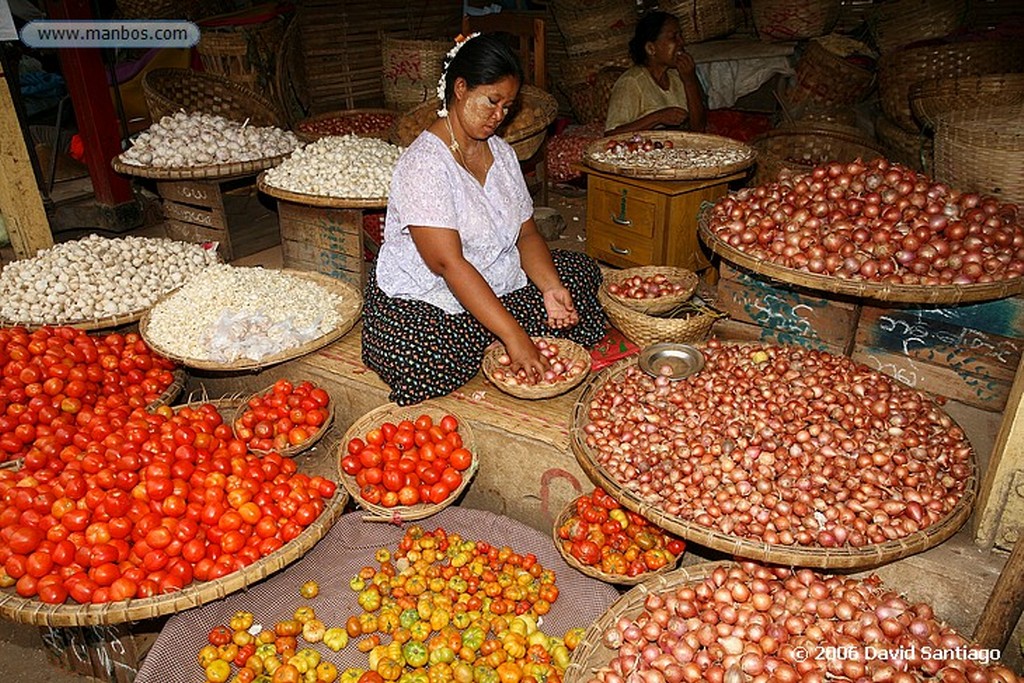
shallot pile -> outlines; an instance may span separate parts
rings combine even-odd
[[[395,122],[396,113],[374,112],[340,112],[334,115],[300,122],[296,127],[299,132],[319,136],[330,136],[355,135],[365,137],[376,137],[392,128]]]
[[[676,383],[663,376],[652,378],[635,365],[594,392],[584,429],[586,443],[598,462],[616,481],[646,502],[680,519],[732,536],[780,546],[859,547],[903,538],[945,519],[963,496],[972,470],[972,449],[962,430],[925,395],[845,357],[808,349],[747,344],[726,345],[713,339],[704,346],[705,369]]]
[[[681,281],[675,281],[662,274],[657,274],[649,276],[634,275],[617,283],[609,283],[607,287],[609,293],[620,298],[636,300],[656,299],[661,297],[675,295],[688,290],[691,286]]]
[[[608,164],[653,169],[708,168],[739,163],[751,159],[753,152],[749,148],[724,146],[716,148],[702,147],[676,147],[672,140],[654,140],[636,134],[627,140],[611,140],[606,143],[604,149],[592,152],[590,157],[596,161]]]
[[[232,121],[216,115],[178,112],[171,116],[165,116],[136,138],[134,145],[120,155],[121,162],[138,166],[179,168],[221,164],[270,158],[290,153],[302,144],[292,132],[273,127],[250,126],[245,122]]]
[[[561,355],[559,346],[557,342],[541,338],[532,340],[541,354],[548,360],[550,367],[539,380],[522,370],[515,373],[501,368],[508,368],[511,364],[511,360],[507,353],[502,353],[498,358],[498,364],[503,367],[491,371],[491,377],[494,381],[511,385],[524,385],[529,386],[553,384],[570,380],[577,377],[588,369],[588,364],[580,360]]]
[[[816,167],[809,174],[785,176],[773,183],[744,189],[718,202],[710,213],[710,231],[731,246],[752,257],[792,269],[855,280],[908,285],[967,285],[1020,277],[1024,272],[1024,223],[1018,206],[986,196],[958,191],[898,164],[880,158],[869,162],[831,163]]]
[[[587,683],[626,683],[765,682],[884,681],[907,683],[924,680],[940,680],[948,683],[1013,682],[1020,680],[1011,670],[998,664],[999,651],[973,645],[939,620],[927,603],[912,603],[881,585],[877,576],[860,579],[820,575],[808,569],[769,568],[752,563],[716,567],[707,578],[684,583],[670,589],[647,594],[640,614],[623,616],[603,634],[602,643],[615,653],[609,664],[598,669]]]
[[[403,149],[378,139],[347,135],[324,137],[297,151],[280,165],[267,171],[265,175],[265,183],[271,186],[299,193],[332,197],[370,199],[387,197],[394,167]]]
[[[159,297],[183,284],[187,279],[216,262],[216,251],[201,245],[156,238],[132,237],[109,239],[93,234],[81,239],[58,244],[31,257],[6,264],[0,274],[0,319],[28,324],[56,324],[86,321],[137,312],[153,305]]]

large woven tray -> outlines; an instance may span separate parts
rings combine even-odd
[[[87,320],[71,320],[67,321],[57,320],[42,322],[35,322],[21,321],[4,318],[0,315],[0,326],[7,327],[21,326],[31,330],[46,326],[61,326],[72,327],[85,331],[103,330],[125,326],[138,322],[148,309],[140,309],[125,314],[109,316]]]
[[[201,166],[187,167],[161,167],[145,166],[123,163],[118,156],[110,161],[114,171],[122,174],[159,180],[220,180],[253,175],[279,164],[290,155],[290,153],[261,159],[239,162]]]
[[[381,108],[359,108],[353,109],[331,111],[309,117],[297,122],[293,127],[293,132],[302,142],[312,142],[329,135],[342,135],[346,133],[316,133],[306,128],[320,122],[335,119],[343,120],[357,117],[361,115],[375,115],[388,116],[392,118],[391,124],[386,128],[368,133],[347,133],[367,137],[372,137],[387,141],[392,136],[395,122],[402,112],[396,110]]]
[[[150,311],[146,312],[139,324],[140,334],[153,350],[188,367],[212,371],[242,371],[259,369],[306,355],[337,340],[350,330],[358,319],[362,309],[362,295],[356,288],[349,284],[323,274],[287,269],[281,269],[285,273],[310,280],[341,296],[342,300],[337,309],[341,319],[337,327],[318,338],[306,343],[263,358],[257,361],[249,359],[241,359],[230,362],[220,362],[203,359],[187,358],[167,351],[154,343],[147,333],[149,323]],[[160,299],[154,306],[159,305],[167,296]]]
[[[859,281],[795,270],[755,258],[729,245],[712,232],[708,224],[708,214],[712,205],[706,203],[698,220],[698,233],[707,246],[724,260],[761,275],[786,283],[819,291],[881,301],[926,304],[955,304],[981,302],[1008,297],[1024,292],[1024,277],[1020,277],[988,283],[935,285],[912,285]]]
[[[594,483],[604,489],[624,506],[643,516],[655,524],[683,538],[738,557],[769,563],[801,567],[847,569],[873,567],[921,552],[942,542],[954,534],[970,516],[977,495],[978,483],[975,460],[971,459],[972,472],[967,481],[964,494],[945,519],[920,531],[897,540],[867,546],[834,548],[774,545],[726,534],[667,513],[647,503],[631,492],[624,489],[597,461],[592,450],[587,446],[583,429],[588,420],[589,405],[595,393],[607,382],[618,377],[637,361],[632,357],[614,364],[589,380],[573,408],[570,445],[578,463]]]
[[[207,603],[217,601],[235,592],[257,583],[305,555],[331,528],[341,515],[348,500],[347,492],[339,488],[318,518],[297,537],[269,555],[242,569],[215,580],[204,582],[193,582],[179,591],[163,595],[95,605],[64,604],[52,605],[18,596],[13,588],[0,590],[0,617],[21,623],[53,627],[110,625],[142,620],[170,614],[176,614]],[[241,399],[219,399],[210,401],[199,401],[186,405],[198,405],[209,402],[217,406],[223,417],[229,418]],[[309,470],[315,465],[308,460],[298,461],[299,470],[312,474],[324,474]]]
[[[671,140],[675,148],[708,149],[716,149],[723,148],[746,151],[748,155],[744,160],[728,164],[713,166],[699,166],[668,168],[651,168],[630,166],[608,163],[594,158],[594,153],[604,151],[606,144],[612,140],[622,141],[629,138],[628,134],[601,138],[589,145],[584,154],[584,161],[588,167],[622,176],[660,180],[690,180],[711,179],[730,175],[750,167],[756,159],[756,152],[746,144],[721,136],[697,133],[666,131],[644,131],[639,134],[653,141],[662,141]]]
[[[345,198],[294,192],[271,185],[266,182],[265,173],[260,173],[257,179],[257,188],[262,192],[279,200],[310,206],[344,209],[379,208],[386,208],[388,201],[388,197],[372,198]]]

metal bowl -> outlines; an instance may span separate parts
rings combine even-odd
[[[700,350],[691,345],[675,343],[661,343],[644,348],[638,357],[638,363],[641,369],[648,374],[655,377],[665,375],[671,380],[680,380],[698,372],[704,367],[705,362],[704,357]],[[669,368],[671,373],[662,372],[664,368]]]

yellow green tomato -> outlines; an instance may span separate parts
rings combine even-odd
[[[430,623],[422,620],[413,624],[409,629],[412,640],[422,642],[428,639],[432,630]]]
[[[333,683],[338,677],[338,670],[335,664],[326,661],[322,661],[317,666],[315,671],[317,683]]]
[[[339,676],[338,683],[357,683],[358,681],[365,672],[365,670],[358,668],[348,668]]]
[[[452,667],[447,663],[442,662],[438,663],[432,663],[428,670],[428,683],[452,683],[455,677]]]
[[[468,612],[458,611],[452,615],[451,620],[452,625],[457,629],[462,630],[468,628],[472,620],[472,619]]]
[[[473,668],[473,677],[474,683],[498,683],[499,679],[496,671],[491,666],[479,665]]]
[[[366,585],[366,581],[361,577],[357,575],[350,579],[349,585],[351,589],[355,592],[359,592],[365,589]]]
[[[455,659],[455,651],[450,647],[446,646],[442,646],[429,653],[429,664],[434,665],[441,663],[451,664]]]
[[[473,683],[473,666],[464,661],[458,661],[452,668],[454,679],[456,683]]]
[[[551,650],[552,662],[556,668],[563,670],[568,666],[570,659],[570,654],[568,648],[563,644],[557,644]]]
[[[474,651],[478,650],[482,644],[485,638],[485,632],[479,627],[473,626],[466,629],[463,634],[463,645]]]
[[[349,639],[348,633],[344,628],[338,627],[331,627],[324,632],[323,639],[324,644],[330,649],[336,653],[347,646]]]
[[[215,659],[208,664],[205,668],[206,679],[211,683],[225,683],[228,679],[231,673],[231,667],[230,663],[222,659]]]
[[[409,608],[402,611],[399,618],[399,622],[401,626],[408,629],[414,624],[420,621],[420,616],[417,610]]]
[[[381,607],[381,594],[376,590],[362,590],[359,594],[357,600],[359,605],[367,612],[373,612],[377,610]]]
[[[402,650],[402,654],[405,661],[409,666],[416,667],[425,666],[428,662],[429,655],[426,646],[421,642],[410,640],[403,645]]]

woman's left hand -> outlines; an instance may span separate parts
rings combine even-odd
[[[569,291],[563,285],[544,291],[543,297],[545,308],[548,315],[547,325],[553,329],[563,329],[572,327],[579,322],[579,315],[576,310]]]

